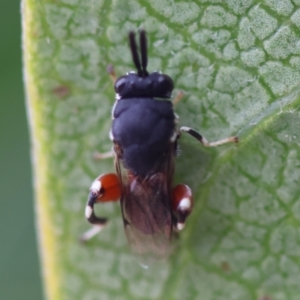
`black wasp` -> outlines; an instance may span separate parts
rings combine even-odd
[[[182,132],[186,132],[198,140],[205,146],[215,146],[230,142],[238,142],[238,137],[230,137],[216,142],[210,143],[196,131],[188,127],[177,128],[178,118],[173,109],[173,104],[182,96],[180,95],[172,102],[170,98],[174,85],[173,80],[167,75],[158,72],[148,73],[147,68],[147,40],[145,31],[141,30],[139,34],[140,46],[138,51],[134,32],[129,32],[129,43],[133,61],[138,73],[131,72],[115,80],[114,70],[110,68],[110,73],[115,82],[116,100],[112,112],[112,126],[110,137],[113,143],[113,154],[115,158],[115,168],[117,174],[111,173],[101,175],[92,183],[85,212],[86,219],[95,226],[83,235],[82,239],[86,240],[101,230],[107,222],[108,219],[97,217],[94,212],[94,204],[98,202],[115,201],[120,199],[121,207],[126,235],[133,252],[137,254],[164,257],[169,255],[171,242],[174,233],[183,229],[187,218],[191,212],[193,207],[192,192],[187,185],[181,184],[174,186],[173,182],[174,166],[178,145],[178,141]]]

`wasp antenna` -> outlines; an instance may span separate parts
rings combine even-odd
[[[144,77],[148,76],[147,67],[148,60],[147,53],[147,40],[146,31],[144,30],[140,30],[140,47],[141,55],[142,69],[143,75]]]
[[[129,34],[129,40],[132,57],[134,63],[137,69],[139,77],[143,75],[143,72],[141,68],[141,65],[139,56],[136,42],[135,37],[135,33],[132,31],[130,31]]]

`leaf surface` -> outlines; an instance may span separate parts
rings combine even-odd
[[[198,299],[213,300],[224,299],[265,300],[298,299],[300,292],[300,211],[299,192],[300,170],[299,134],[300,32],[300,1],[279,1],[267,0],[262,3],[250,0],[175,2],[160,0],[141,1],[49,0],[23,0],[24,57],[28,115],[31,128],[37,219],[47,299]],[[144,270],[128,251],[122,224],[120,208],[115,204],[99,205],[98,214],[109,217],[111,221],[105,230],[85,247],[77,242],[80,234],[89,228],[84,219],[84,208],[89,186],[96,175],[113,171],[113,163],[109,160],[94,162],[93,155],[94,151],[106,152],[112,147],[108,137],[111,122],[110,114],[114,99],[113,86],[106,72],[106,66],[112,62],[118,75],[122,75],[133,69],[127,39],[128,30],[142,28],[147,29],[149,41],[149,71],[160,70],[174,78],[176,89],[185,91],[185,98],[175,107],[182,124],[197,129],[211,141],[237,134],[241,141],[238,146],[225,145],[216,149],[205,149],[190,137],[182,136],[180,143],[182,153],[177,160],[175,181],[189,184],[194,191],[196,207],[180,237],[175,252],[168,261],[155,264]]]

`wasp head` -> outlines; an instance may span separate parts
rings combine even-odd
[[[162,98],[170,98],[174,85],[173,80],[167,75],[163,74],[159,72],[148,73],[147,68],[148,59],[147,54],[147,42],[146,33],[143,29],[140,32],[140,55],[139,55],[137,46],[135,38],[135,34],[132,30],[129,34],[129,42],[133,61],[137,69],[137,73],[131,72],[126,75],[119,77],[115,83],[115,90],[120,98],[148,97],[153,98],[153,97]]]

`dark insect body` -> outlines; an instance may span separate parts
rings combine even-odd
[[[181,184],[174,186],[173,181],[174,168],[178,145],[178,140],[182,132],[187,132],[206,146],[215,146],[229,142],[238,142],[237,137],[231,137],[216,142],[210,143],[196,131],[188,127],[177,128],[178,118],[174,112],[173,107],[176,100],[170,101],[171,94],[174,87],[173,80],[167,75],[156,72],[149,74],[147,70],[147,42],[145,30],[141,30],[139,35],[140,41],[140,55],[135,39],[135,32],[129,32],[129,40],[133,61],[137,69],[137,73],[130,72],[116,80],[112,67],[109,71],[115,82],[116,100],[112,113],[112,126],[110,137],[113,143],[113,155],[115,159],[116,174],[104,174],[95,179],[90,189],[85,215],[87,219],[94,227],[82,236],[82,240],[87,240],[101,230],[107,222],[108,219],[97,217],[94,212],[94,204],[98,202],[115,201],[120,199],[121,207],[126,235],[133,252],[140,255],[147,255],[159,258],[168,256],[171,250],[171,242],[175,232],[182,230],[186,220],[193,208],[192,192],[187,185]],[[110,156],[106,154],[99,158]]]

